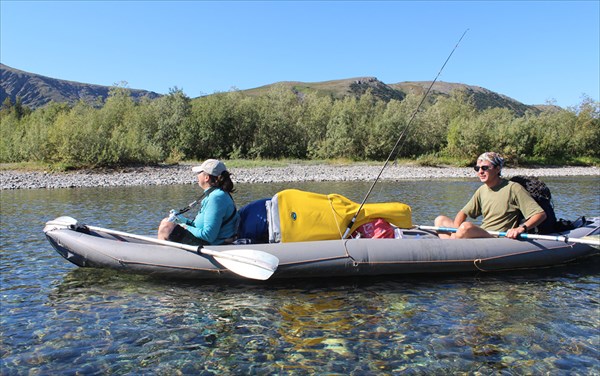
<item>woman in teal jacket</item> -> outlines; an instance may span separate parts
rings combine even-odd
[[[158,234],[159,239],[194,245],[222,244],[232,242],[237,232],[239,217],[231,194],[234,190],[234,185],[224,163],[215,159],[208,159],[199,166],[193,167],[193,171],[197,173],[198,185],[203,189],[203,193],[200,210],[194,220],[188,219],[181,215],[176,215],[162,220],[159,227]]]

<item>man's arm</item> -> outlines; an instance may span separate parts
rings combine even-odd
[[[463,211],[459,211],[456,215],[454,219],[454,227],[457,228],[467,219],[467,216]]]
[[[542,223],[546,218],[546,214],[543,210],[542,212],[534,214],[523,223],[519,227],[508,230],[506,237],[511,238],[517,238],[521,234],[526,232],[530,229],[534,228]]]

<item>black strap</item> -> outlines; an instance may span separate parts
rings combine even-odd
[[[229,195],[234,205],[234,210],[230,216],[222,223],[222,227],[223,226],[227,224],[234,218],[236,213],[237,213],[237,209],[234,201],[232,195],[228,192],[227,192]]]
[[[223,221],[221,225],[222,227],[229,223],[235,216],[237,212],[237,209],[234,201],[232,195],[228,192],[227,192],[229,195],[234,205],[234,210],[230,216],[224,221]],[[226,240],[229,238],[224,238],[226,239],[220,239],[222,240]],[[236,236],[234,233],[234,237]]]
[[[201,203],[201,200],[209,195],[216,187],[212,187],[210,188],[204,192],[202,194],[198,199],[191,203],[186,207],[180,210],[179,211],[177,214],[181,214],[185,213],[191,209],[196,205],[199,203]]]
[[[236,213],[237,213],[237,209],[235,203],[235,202],[230,192],[225,192],[228,194],[232,201],[234,206],[234,210],[230,216],[223,222],[222,221],[222,226],[226,225],[227,224],[234,218]],[[208,197],[210,193],[216,189],[218,188],[213,186],[214,187],[209,188],[201,197],[198,201],[204,197]]]
[[[200,205],[203,199],[208,197],[214,190],[218,188],[213,186],[204,192],[203,193],[197,200],[180,211],[179,214],[181,214],[190,210],[195,204],[200,203]],[[237,213],[237,209],[235,203],[235,202],[232,196],[229,192],[227,192],[232,201],[234,205],[234,210],[230,216],[223,222],[222,221],[222,226],[226,225],[227,224],[234,218],[236,213]],[[201,207],[200,207],[199,211],[203,208]],[[189,223],[185,223],[188,224],[189,226]],[[187,220],[190,221],[192,220]]]
[[[234,218],[236,213],[237,213],[237,210],[234,205],[234,210],[230,216],[222,223],[222,227],[223,226],[227,224]]]

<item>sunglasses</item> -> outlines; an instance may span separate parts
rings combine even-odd
[[[495,167],[493,166],[486,166],[488,165],[480,166],[476,166],[478,165],[474,166],[474,170],[477,172],[479,172],[480,168],[483,171],[487,171],[489,169]]]

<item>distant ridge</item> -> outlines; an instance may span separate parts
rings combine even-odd
[[[484,88],[478,86],[474,86],[458,83],[452,83],[436,81],[432,89],[430,94],[437,95],[449,96],[453,90],[462,90],[466,92],[468,96],[472,98],[477,109],[482,110],[489,108],[507,108],[511,110],[516,114],[520,116],[524,115],[527,111],[531,111],[535,113],[541,112],[539,106],[534,106],[526,105],[505,95],[499,94]],[[431,81],[422,81],[418,82],[403,82],[389,85],[406,93],[422,94],[431,85]]]
[[[68,103],[73,104],[81,100],[89,103],[93,103],[97,102],[98,98],[106,99],[111,87],[63,80],[48,77],[15,69],[0,63],[0,103],[3,103],[8,96],[14,104],[18,96],[21,98],[22,104],[34,109],[44,106],[52,101],[60,103]],[[162,95],[149,91],[132,89],[128,89],[135,101],[143,97],[147,97],[154,100]]]
[[[408,94],[423,95],[427,88],[431,85],[431,81],[409,81],[392,84],[386,84],[373,77],[353,78],[311,83],[291,81],[281,82],[241,91],[250,95],[262,95],[276,85],[282,85],[288,87],[299,95],[306,94],[310,92],[326,95],[339,99],[349,95],[359,97],[370,89],[374,96],[386,101],[393,99],[400,100],[404,99]],[[523,116],[527,110],[536,113],[540,113],[544,106],[527,105],[504,95],[499,94],[484,88],[458,83],[452,83],[436,81],[430,93],[430,97],[434,99],[440,96],[449,96],[453,90],[463,90],[472,98],[477,109],[482,110],[490,108],[507,108],[515,112],[519,116]]]
[[[110,90],[109,86],[95,85],[57,79],[23,71],[0,64],[0,104],[9,96],[13,104],[19,96],[23,104],[33,109],[42,107],[52,101],[73,104],[80,100],[90,103],[96,103],[98,98],[106,99]],[[397,100],[402,101],[408,94],[422,95],[431,84],[431,81],[409,81],[390,84],[386,84],[380,81],[375,77],[359,77],[318,82],[305,82],[291,81],[279,82],[247,90],[239,90],[244,94],[254,96],[262,95],[270,91],[276,85],[287,87],[297,95],[301,97],[306,94],[313,93],[339,99],[349,96],[360,97],[369,90],[376,97],[384,101]],[[473,86],[460,83],[452,83],[437,81],[430,92],[430,98],[433,102],[439,97],[449,96],[452,91],[457,89],[465,91],[472,99],[477,109],[482,110],[490,108],[508,108],[520,117],[528,111],[538,114],[543,111],[560,109],[560,107],[544,105],[526,105],[509,97],[478,86]],[[135,100],[145,97],[152,99],[162,96],[152,91],[128,89]]]
[[[242,90],[242,92],[251,95],[261,95],[267,93],[274,85],[282,85],[289,88],[297,94],[300,95],[311,93],[316,93],[330,96],[336,99],[341,99],[349,95],[359,97],[364,94],[371,88],[373,95],[383,100],[388,101],[392,99],[401,100],[405,99],[405,94],[385,84],[374,77],[360,77],[358,78],[352,78],[319,82],[313,82],[309,83],[305,82],[291,81],[279,82],[252,89]]]

